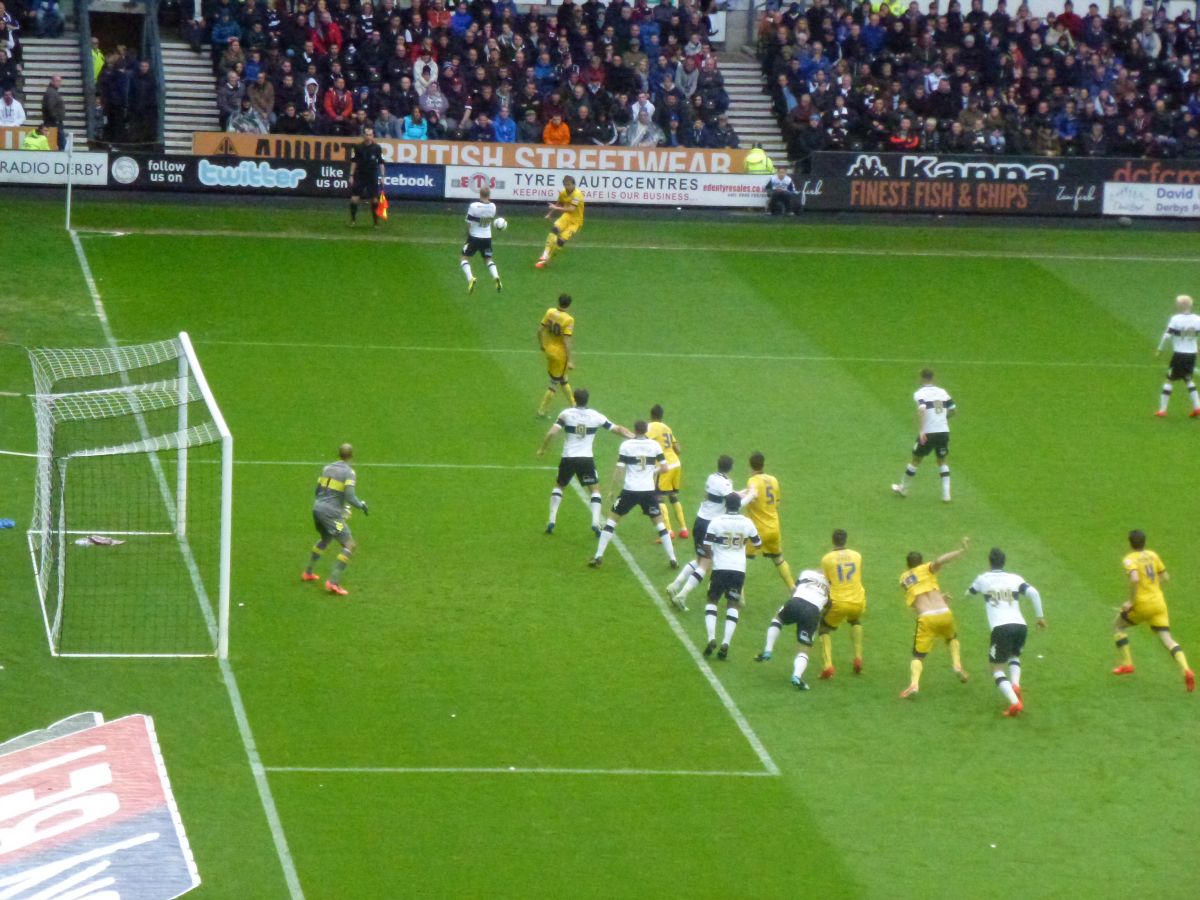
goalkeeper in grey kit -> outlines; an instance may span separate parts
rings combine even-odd
[[[367,503],[356,496],[355,486],[356,480],[354,469],[348,464],[353,455],[353,447],[345,442],[338,448],[339,459],[325,466],[317,483],[313,508],[313,521],[320,537],[312,549],[308,565],[302,574],[302,581],[317,581],[320,577],[313,571],[331,540],[337,540],[340,548],[329,578],[325,583],[326,591],[346,597],[349,593],[340,582],[349,561],[356,548],[347,520],[353,507],[361,510],[366,516],[369,512]]]

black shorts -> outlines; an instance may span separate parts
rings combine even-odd
[[[777,612],[776,619],[784,625],[796,625],[797,642],[812,647],[814,637],[817,633],[822,611],[809,602],[793,596]]]
[[[1186,381],[1191,379],[1195,370],[1196,354],[1184,353],[1173,353],[1167,375],[1168,381]]]
[[[470,257],[478,253],[485,259],[491,260],[493,256],[492,239],[479,237],[468,236],[467,240],[462,249],[462,255],[465,257]]]
[[[925,443],[921,444],[919,436],[913,448],[913,455],[919,458],[923,458],[934,452],[938,460],[944,459],[948,454],[950,437],[949,432],[939,432],[937,433],[927,433]]]
[[[623,490],[613,505],[612,511],[621,516],[625,515],[635,508],[640,506],[643,512],[650,517],[657,517],[660,513],[655,491],[635,491]]]
[[[734,603],[740,603],[742,599],[742,591],[746,573],[732,570],[715,570],[711,573],[707,596],[709,602],[717,602],[723,597]]]
[[[577,477],[581,485],[590,486],[597,484],[598,480],[594,459],[590,457],[563,457],[560,461],[557,476],[557,483],[559,487],[564,487],[571,483],[572,478]]]
[[[1025,644],[1027,635],[1027,628],[1025,624],[1009,623],[994,627],[991,632],[988,656],[990,663],[1003,663],[1013,659],[1019,658]]]
[[[379,180],[377,176],[373,178],[361,176],[356,176],[351,183],[351,196],[363,198],[368,197],[373,200],[377,199],[380,193],[380,187]]]
[[[693,523],[692,532],[695,554],[699,558],[706,558],[711,557],[712,553],[710,548],[706,546],[704,542],[707,534],[707,528],[710,521],[696,516]]]

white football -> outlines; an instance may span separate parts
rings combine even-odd
[[[508,224],[506,219],[502,217],[498,217],[493,220],[492,226],[497,230],[502,231],[506,229]]]

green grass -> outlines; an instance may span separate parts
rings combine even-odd
[[[560,290],[576,296],[578,368],[573,379],[609,417],[627,424],[660,401],[684,447],[685,505],[690,516],[716,455],[733,453],[740,485],[749,452],[761,449],[783,486],[785,549],[794,569],[816,563],[838,525],[865,556],[867,672],[850,675],[848,637],[836,635],[838,677],[801,696],[791,690],[788,637],[769,666],[750,661],[784,592],[773,572],[752,564],[746,608],[730,660],[712,667],[783,773],[775,777],[451,773],[273,773],[268,777],[306,895],[311,898],[793,896],[838,897],[1197,896],[1196,709],[1173,665],[1147,632],[1134,635],[1137,675],[1113,680],[1110,619],[1124,592],[1119,565],[1128,528],[1144,527],[1174,575],[1168,591],[1174,633],[1200,661],[1200,555],[1193,539],[1195,434],[1181,394],[1166,422],[1151,418],[1163,368],[1151,356],[1174,293],[1195,290],[1200,268],[1193,234],[1057,229],[793,226],[751,219],[648,221],[601,209],[550,271],[532,270],[544,224],[530,212],[510,211],[511,230],[496,243],[507,291],[466,296],[457,261],[459,215],[395,212],[383,235],[344,229],[342,208],[104,203],[83,196],[76,226],[131,233],[82,237],[114,332],[125,343],[190,332],[237,441],[232,661],[264,764],[273,767],[528,768],[755,771],[762,764],[632,572],[614,551],[599,572],[584,567],[595,546],[582,503],[568,493],[554,537],[542,536],[551,477],[533,453],[547,424],[531,416],[545,379],[533,338],[539,316]],[[54,661],[47,653],[22,534],[31,497],[29,461],[0,457],[0,484],[18,528],[0,541],[7,577],[2,615],[7,737],[83,709],[153,715],[208,897],[286,897],[286,887],[220,676],[213,661]],[[912,626],[895,583],[907,550],[948,550],[965,534],[977,548],[945,572],[942,586],[959,596],[997,544],[1044,596],[1051,628],[1026,649],[1026,716],[1008,721],[986,671],[985,615],[969,600],[957,606],[970,684],[956,683],[942,649],[932,653],[920,698],[902,704]],[[21,346],[102,345],[101,333],[55,202],[6,203],[22,229],[7,253],[0,391],[30,389]],[[350,602],[336,601],[296,579],[312,539],[309,509],[316,466],[344,439],[357,446],[359,487],[373,514],[352,520],[361,548],[349,571]],[[904,502],[889,495],[912,442],[911,392],[919,366],[932,364],[960,406],[953,445],[955,504],[941,505],[929,464]],[[648,525],[630,516],[618,532],[655,585],[669,579]],[[4,399],[1,446],[29,452],[35,444],[26,400]],[[703,640],[700,602],[679,619],[694,643]],[[515,468],[439,469],[389,467],[386,463],[445,463]],[[616,442],[602,434],[597,455],[607,471]]]

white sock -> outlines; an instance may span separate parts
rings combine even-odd
[[[1197,391],[1196,385],[1192,382],[1188,382],[1187,387],[1190,398],[1192,403],[1193,409],[1200,409],[1200,395]]]
[[[996,684],[998,688],[1010,704],[1014,705],[1018,703],[1019,699],[1010,680],[1002,673],[996,673],[995,678]]]
[[[609,519],[601,532],[596,553],[597,558],[602,557],[609,543],[614,536],[616,524],[613,520]]]
[[[600,523],[602,511],[602,501],[600,493],[593,493],[590,499],[592,518],[592,523],[593,527],[600,527]]]
[[[809,661],[808,655],[806,651],[799,651],[796,656],[794,661],[793,674],[795,678],[802,678]]]
[[[913,465],[909,464],[906,467],[901,479],[901,486],[907,488],[917,473],[917,469]]]
[[[552,524],[556,522],[557,512],[561,503],[563,495],[562,490],[556,487],[551,493],[549,509],[549,523]]]
[[[670,533],[665,526],[659,526],[659,536],[663,547],[668,559],[672,561],[676,561],[676,557],[674,551]]]
[[[464,260],[459,263],[468,282],[472,279],[473,275],[470,263],[468,261]]]
[[[697,563],[693,560],[686,563],[683,567],[679,575],[672,581],[671,585],[672,591],[678,591],[683,585],[686,580],[690,578],[691,574],[697,570]]]
[[[951,492],[950,469],[948,465],[943,464],[939,468],[942,490],[943,499],[950,500]]]
[[[1020,685],[1021,673],[1021,665],[1019,660],[1009,660],[1009,679],[1014,686],[1019,687]]]
[[[711,641],[715,639],[716,631],[716,625],[718,614],[718,608],[716,604],[710,603],[705,606],[705,623],[707,639]]]
[[[703,581],[703,573],[698,567],[694,567],[691,573],[691,577],[687,578],[683,584],[679,589],[677,596],[681,599],[685,599],[691,591]]]
[[[729,608],[726,612],[723,641],[724,644],[730,644],[738,623],[739,615],[739,611],[735,608]]]
[[[781,632],[782,626],[778,621],[773,621],[768,629],[765,648],[767,652],[773,652],[774,647]]]
[[[1172,385],[1168,382],[1163,385],[1160,400],[1160,412],[1167,412],[1169,402],[1172,392]]]
[[[489,273],[493,279],[499,279],[499,274],[498,269],[495,264],[492,260],[487,260],[487,266]]]

